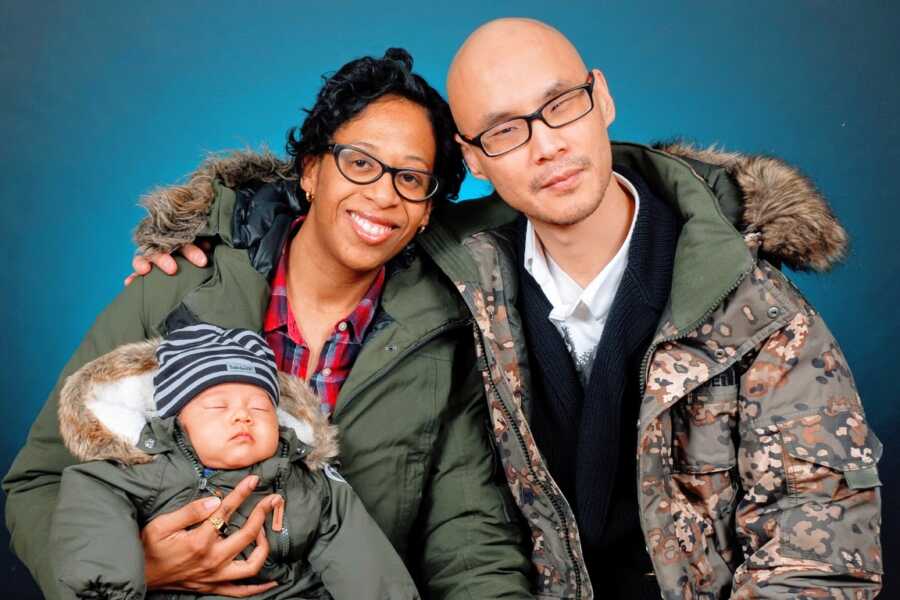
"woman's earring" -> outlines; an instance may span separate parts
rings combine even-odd
[[[314,198],[314,193],[312,192],[306,192],[307,200],[310,204],[313,202]]]
[[[426,224],[422,224],[417,230],[417,234],[422,234],[426,229],[427,225]]]

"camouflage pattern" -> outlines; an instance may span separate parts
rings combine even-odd
[[[880,502],[876,465],[882,446],[868,427],[846,360],[825,324],[781,272],[763,260],[754,260],[752,270],[736,274],[733,290],[696,325],[680,331],[665,312],[648,355],[639,428],[638,485],[642,528],[664,598],[873,598],[880,589],[882,570],[879,536]],[[590,599],[594,595],[581,555],[579,535],[572,511],[550,475],[537,448],[526,418],[528,373],[520,318],[511,300],[515,295],[515,270],[501,231],[488,231],[471,236],[463,243],[477,264],[479,282],[459,282],[457,286],[475,318],[476,337],[494,433],[510,487],[532,530],[538,597]],[[747,246],[754,254],[759,241],[750,235]]]
[[[466,241],[466,246],[476,260],[481,286],[458,282],[458,288],[474,316],[476,349],[484,381],[493,431],[508,483],[519,508],[532,528],[532,560],[536,573],[534,581],[537,597],[590,599],[594,596],[581,552],[581,545],[574,514],[543,461],[527,421],[526,391],[529,377],[519,318],[503,283],[510,281],[516,269],[511,257],[499,250],[491,233],[477,234]]]

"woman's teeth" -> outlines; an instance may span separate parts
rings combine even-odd
[[[376,237],[382,236],[390,232],[393,229],[389,226],[377,224],[352,211],[350,214],[351,219],[365,232],[370,235]]]

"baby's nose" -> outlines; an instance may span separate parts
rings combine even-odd
[[[234,412],[232,416],[233,420],[238,421],[251,421],[251,415],[250,411],[242,407],[238,407]]]

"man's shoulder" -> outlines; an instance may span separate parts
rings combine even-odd
[[[431,218],[434,224],[442,228],[457,241],[462,241],[473,235],[483,232],[497,229],[508,225],[515,221],[519,213],[504,202],[498,194],[495,192],[489,195],[474,199],[457,202],[449,202],[435,208]]]

